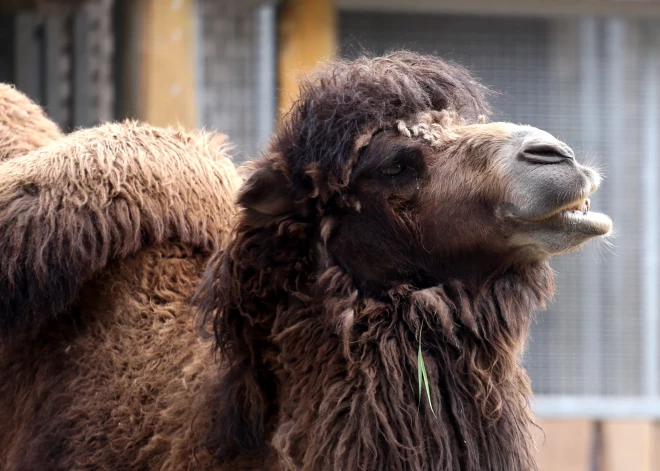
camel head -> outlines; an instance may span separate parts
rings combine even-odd
[[[402,52],[379,58],[336,64],[315,80],[304,85],[302,96],[274,143],[272,151],[244,187],[239,201],[248,209],[275,218],[291,214],[303,219],[316,218],[324,263],[336,264],[353,276],[357,284],[368,291],[377,291],[408,283],[417,286],[430,286],[449,278],[483,279],[514,264],[537,262],[574,249],[590,239],[610,233],[611,219],[590,209],[589,196],[598,188],[601,178],[596,171],[578,163],[572,149],[546,132],[529,126],[487,122],[483,88],[462,69],[435,58]]]
[[[611,220],[590,210],[588,198],[601,182],[596,171],[578,164],[571,148],[546,133],[533,127],[487,121],[486,90],[462,68],[433,57],[397,51],[382,57],[333,62],[301,86],[301,96],[280,126],[263,157],[252,162],[251,173],[238,194],[241,211],[228,247],[210,261],[197,298],[204,322],[212,322],[216,343],[228,368],[222,382],[217,430],[211,432],[218,456],[229,459],[247,450],[258,454],[267,448],[269,434],[280,455],[309,464],[304,469],[321,469],[331,459],[333,469],[402,469],[426,469],[447,458],[447,449],[464,449],[466,466],[451,462],[441,469],[532,469],[533,458],[528,434],[528,384],[518,362],[533,314],[553,293],[553,275],[547,261],[553,255],[576,249],[587,240],[609,233]],[[414,387],[422,343],[434,368],[430,380],[435,396],[456,394],[452,402],[472,411],[445,423],[427,413],[426,426],[409,424],[416,419]],[[420,455],[401,457],[400,450],[416,450],[423,437],[440,437],[454,427],[457,440],[439,438]],[[383,435],[400,437],[375,453],[372,426]],[[332,454],[332,439],[339,437],[359,451]],[[390,428],[382,411],[405,411],[398,426]],[[480,435],[473,432],[486,421],[496,428]],[[476,438],[488,436],[499,442],[485,445]],[[338,435],[327,434],[328,424],[338,427]],[[351,459],[368,455],[359,466]],[[364,382],[356,388],[348,377]],[[373,398],[386,389],[388,397]],[[429,326],[422,342],[422,326]],[[389,406],[375,406],[381,400]]]

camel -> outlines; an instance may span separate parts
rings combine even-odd
[[[531,319],[553,295],[553,274],[547,260],[611,233],[611,219],[590,209],[589,197],[602,181],[596,170],[579,164],[571,148],[544,131],[528,126],[488,121],[486,91],[465,69],[433,57],[402,51],[380,57],[330,62],[301,84],[301,96],[274,134],[266,152],[246,166],[246,181],[235,192],[222,151],[213,153],[207,139],[135,124],[107,125],[77,133],[0,165],[0,237],[11,242],[0,250],[0,324],[6,335],[0,355],[0,422],[10,425],[0,432],[0,461],[4,469],[405,470],[535,470],[529,381],[520,362]],[[194,290],[195,315],[186,297]]]

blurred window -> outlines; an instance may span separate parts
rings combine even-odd
[[[49,116],[65,130],[94,125],[114,118],[114,79],[112,73],[113,39],[111,14],[114,0],[90,0],[79,5],[54,5],[50,8],[38,9],[21,9],[0,17],[0,66],[0,81],[12,83],[46,109]]]
[[[199,53],[198,62],[200,82],[198,86],[199,120],[202,126],[220,131],[228,135],[235,146],[237,159],[242,160],[255,155],[259,148],[265,145],[273,125],[275,114],[276,11],[275,2],[266,0],[198,0],[199,36]]]

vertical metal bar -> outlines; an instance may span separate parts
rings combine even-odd
[[[72,89],[73,107],[72,125],[74,128],[91,126],[93,124],[90,114],[90,91],[91,83],[89,58],[89,21],[87,13],[84,9],[77,9],[73,18],[73,85]]]
[[[45,45],[45,75],[46,79],[45,86],[45,104],[50,117],[63,128],[66,128],[68,123],[64,122],[66,118],[62,101],[62,83],[61,64],[63,25],[63,18],[57,14],[53,13],[46,16],[44,35]]]
[[[660,105],[658,87],[660,80],[658,53],[659,44],[656,33],[646,43],[646,68],[644,76],[644,96],[643,145],[644,155],[641,178],[643,187],[643,210],[641,216],[643,220],[643,274],[642,278],[643,334],[643,354],[644,394],[656,398],[658,394],[658,377],[659,361],[658,338],[660,298],[658,292],[660,285],[659,269],[660,263],[660,254],[658,248],[660,237],[660,212],[655,204],[658,200],[660,161]]]
[[[123,2],[124,12],[124,27],[116,33],[121,37],[123,35],[124,49],[116,52],[125,56],[122,58],[124,73],[118,78],[123,82],[121,96],[123,112],[121,117],[137,118],[140,114],[144,98],[141,94],[141,75],[140,77],[142,54],[141,54],[143,31],[146,5],[143,1],[138,2],[127,0]]]
[[[619,394],[630,387],[628,383],[629,374],[628,365],[620,350],[627,344],[630,320],[626,315],[630,309],[629,287],[625,284],[626,263],[625,245],[631,243],[626,223],[629,217],[625,202],[626,196],[627,167],[626,162],[627,149],[625,143],[627,123],[626,118],[626,86],[625,82],[626,64],[626,21],[620,18],[605,19],[605,39],[604,43],[607,67],[604,74],[606,80],[604,120],[605,128],[603,143],[606,147],[610,156],[608,184],[611,192],[609,203],[611,214],[618,226],[617,244],[619,253],[608,262],[608,279],[607,288],[610,301],[608,320],[613,332],[617,333],[617,339],[611,339],[608,347],[613,354],[609,356],[608,363],[611,367],[608,373],[608,379],[614,388],[606,392]]]
[[[202,126],[206,125],[205,109],[207,105],[207,96],[205,83],[206,65],[204,55],[204,27],[203,16],[205,13],[203,2],[205,0],[196,0],[193,5],[194,11],[193,17],[194,21],[193,25],[194,35],[195,72],[195,76],[196,122]]]
[[[583,128],[583,142],[585,147],[591,151],[598,148],[601,137],[600,131],[601,126],[598,121],[600,102],[599,95],[600,75],[598,55],[598,20],[592,17],[581,19],[579,25],[579,48],[578,61],[580,69],[579,95],[580,99],[581,117],[580,122]],[[583,282],[589,280],[590,289],[585,290],[585,294],[582,298],[581,315],[582,329],[581,327],[583,351],[582,360],[584,364],[583,373],[583,392],[587,394],[597,394],[601,393],[602,369],[602,340],[601,336],[602,312],[600,271],[593,261],[585,257]]]
[[[38,59],[39,53],[34,36],[37,23],[35,13],[21,12],[16,14],[15,25],[16,36],[14,57],[16,62],[16,69],[15,82],[17,87],[37,102],[42,102],[44,98],[40,96],[38,80],[39,74],[39,68]]]
[[[258,147],[262,148],[266,146],[273,128],[276,115],[276,76],[276,4],[269,2],[256,7],[256,39],[255,43],[257,56],[256,67],[256,115],[256,135]]]

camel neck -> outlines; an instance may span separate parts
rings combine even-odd
[[[402,286],[386,300],[363,299],[345,292],[336,274],[323,280],[339,291],[337,297],[329,296],[306,309],[297,306],[281,318],[287,320],[277,325],[273,337],[278,359],[277,376],[281,386],[277,426],[270,440],[276,451],[291,468],[332,470],[351,469],[527,470],[533,468],[530,410],[527,406],[531,393],[527,377],[519,365],[520,355],[533,311],[543,304],[552,276],[549,268],[523,272],[517,271],[492,281],[487,289],[474,298],[457,282],[420,290]],[[428,383],[419,391],[420,351]],[[531,277],[528,284],[522,284],[524,277]]]

